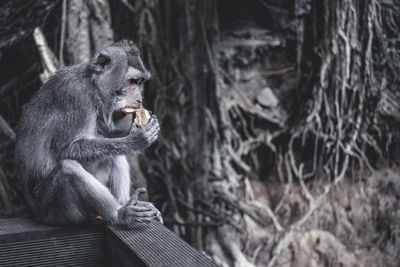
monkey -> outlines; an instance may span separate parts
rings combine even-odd
[[[144,83],[150,79],[151,75],[144,65],[138,48],[131,41],[120,41],[103,49],[86,62],[57,70],[23,108],[17,131],[15,150],[15,161],[27,205],[36,220],[52,225],[72,224],[92,220],[97,217],[110,224],[144,223],[156,218],[162,223],[161,213],[152,203],[138,200],[138,195],[145,192],[144,188],[137,189],[130,197],[130,177],[129,166],[126,155],[139,153],[155,142],[158,137],[160,126],[156,116],[152,115],[147,125],[140,129],[133,123],[128,132],[117,128],[112,115],[126,107],[137,109],[141,106],[143,98]]]

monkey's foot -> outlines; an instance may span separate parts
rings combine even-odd
[[[129,201],[122,207],[118,211],[118,215],[120,223],[130,223],[134,222],[147,223],[151,221],[152,219],[156,219],[162,223],[164,223],[160,212],[152,203],[138,200],[139,194],[146,192],[145,188],[138,188],[134,193]]]

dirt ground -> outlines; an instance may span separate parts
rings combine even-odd
[[[321,204],[301,227],[293,232],[290,245],[280,253],[274,266],[400,266],[400,211],[399,207],[400,189],[400,168],[384,168],[370,175],[359,175],[359,179],[347,178],[329,192]],[[284,197],[284,203],[275,211],[281,224],[285,229],[308,210],[308,200],[303,194],[300,185],[292,184]],[[283,235],[280,233],[270,234],[273,226],[253,231],[259,237],[252,239],[254,243],[249,245],[249,251],[255,250],[263,243],[262,249],[255,255],[257,266],[266,266],[271,258],[271,253],[278,239]],[[283,192],[281,186],[275,183],[263,183],[257,182],[255,194],[273,209],[276,195]],[[316,180],[306,184],[312,196],[320,194],[312,188],[323,188],[324,181]]]

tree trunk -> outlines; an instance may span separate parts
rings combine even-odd
[[[83,62],[87,60],[106,45],[111,43],[113,39],[113,32],[111,28],[111,19],[109,5],[107,0],[98,1],[94,0],[85,1],[71,0],[68,3],[67,21],[68,19],[67,28],[68,35],[67,42],[67,52],[70,58],[70,64],[75,64]]]
[[[67,43],[67,52],[69,56],[69,61],[71,65],[81,63],[89,59],[91,55],[91,51],[89,25],[89,10],[86,2],[77,0],[69,0],[68,3],[68,10],[67,15],[68,21],[67,34],[68,32]]]

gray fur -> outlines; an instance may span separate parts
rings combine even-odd
[[[150,77],[141,60],[137,48],[131,44],[125,42],[115,44],[103,50],[88,62],[58,70],[39,90],[29,103],[24,106],[18,129],[16,148],[16,161],[28,204],[37,219],[50,224],[62,224],[86,221],[101,216],[107,223],[126,223],[134,221],[147,221],[155,217],[161,219],[159,211],[150,203],[136,200],[141,190],[129,198],[130,183],[129,168],[125,155],[140,152],[152,144],[157,138],[160,127],[157,118],[153,115],[148,124],[140,130],[133,124],[128,134],[124,134],[113,124],[112,114],[126,106],[137,107],[142,100],[143,81]]]

